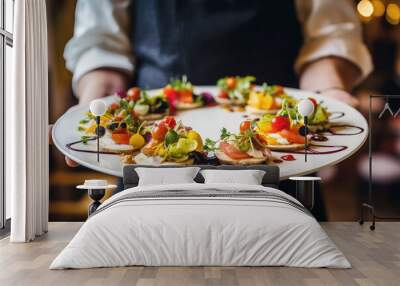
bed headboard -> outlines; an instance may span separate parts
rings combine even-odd
[[[279,177],[280,179],[279,167],[275,166],[263,165],[239,166],[235,165],[220,165],[216,166],[210,165],[195,165],[203,169],[235,170],[246,170],[251,169],[262,170],[267,171],[263,178],[262,183],[263,186],[278,188],[279,186]],[[123,179],[124,189],[134,187],[138,185],[138,181],[139,179],[137,174],[134,169],[138,167],[157,168],[179,168],[183,166],[173,166],[169,165],[162,166],[140,165],[125,165],[123,168]],[[203,183],[204,179],[200,173],[196,176],[195,181],[199,183]]]

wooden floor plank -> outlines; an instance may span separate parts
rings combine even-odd
[[[48,267],[57,254],[62,250],[80,228],[81,223],[50,223],[49,233],[29,244],[10,244],[7,238],[0,241],[0,286],[28,285],[32,286],[39,285],[63,286],[82,285],[86,286],[95,285],[177,286],[185,285],[202,286],[214,286],[218,285],[237,286],[295,285],[316,286],[322,285],[377,286],[383,285],[388,286],[399,285],[398,275],[400,271],[400,222],[379,222],[375,231],[370,231],[367,226],[360,226],[354,222],[330,222],[321,224],[330,237],[343,252],[352,264],[353,269],[315,269],[280,267],[146,267],[142,266],[94,269],[49,271]]]

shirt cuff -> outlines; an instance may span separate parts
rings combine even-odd
[[[356,65],[360,70],[362,74],[362,80],[372,71],[373,67],[372,61],[368,49],[362,42],[340,38],[324,38],[320,39],[314,39],[306,43],[301,50],[295,64],[295,69],[298,74],[304,65],[318,59],[330,56],[340,57],[349,61]]]
[[[78,80],[84,75],[89,72],[96,69],[103,68],[113,68],[122,70],[129,74],[132,74],[134,70],[134,66],[131,60],[128,56],[115,53],[107,51],[97,48],[92,48],[83,54],[79,59],[76,65],[73,75],[72,81],[72,85],[74,92],[76,92]]]

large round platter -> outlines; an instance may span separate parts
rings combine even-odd
[[[328,154],[309,154],[307,162],[304,161],[304,155],[287,152],[273,152],[274,157],[279,158],[285,155],[292,154],[295,160],[291,161],[273,162],[269,164],[279,165],[280,169],[281,179],[286,179],[292,176],[299,176],[315,172],[324,167],[339,163],[353,154],[364,144],[368,134],[368,127],[365,118],[355,109],[341,102],[312,93],[295,89],[285,88],[285,91],[290,95],[297,98],[306,98],[311,96],[319,100],[323,100],[325,106],[332,112],[342,113],[342,117],[332,120],[333,125],[342,125],[357,126],[362,131],[355,135],[335,135],[331,134],[327,137],[329,140],[325,142],[318,142],[319,145],[340,146],[344,146],[347,148],[339,152]],[[82,165],[94,170],[108,174],[122,177],[122,165],[120,157],[116,155],[101,154],[99,163],[96,154],[73,151],[68,148],[66,144],[79,140],[82,134],[77,129],[78,123],[85,115],[89,108],[84,106],[70,110],[58,119],[53,128],[53,140],[57,148],[64,154]],[[250,113],[233,111],[219,106],[213,106],[190,110],[181,111],[176,114],[177,120],[181,120],[187,126],[191,127],[202,135],[203,139],[208,138],[215,140],[219,138],[221,128],[224,127],[233,132],[237,132],[241,122],[247,118],[254,117]],[[209,92],[215,96],[219,90],[214,86],[203,86],[195,88],[195,93]],[[80,144],[80,148],[85,149],[96,150],[96,142],[90,142],[86,145]],[[104,99],[108,103],[118,100],[115,96],[110,96]],[[353,129],[348,132],[354,132]]]

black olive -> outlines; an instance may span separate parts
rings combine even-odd
[[[119,128],[122,128],[123,129],[127,127],[127,124],[125,122],[121,122],[119,126]]]
[[[157,103],[156,107],[155,105],[152,112],[155,113],[164,113],[169,107],[169,106],[168,102],[164,101],[163,101],[160,99],[161,100]]]
[[[119,122],[113,122],[106,127],[112,131],[116,129],[119,125]]]
[[[95,134],[99,136],[99,137],[103,137],[104,136],[106,131],[104,127],[102,126],[98,126],[97,128],[96,126]]]
[[[194,161],[196,164],[200,163],[204,163],[205,162],[205,158],[203,154],[202,153],[197,151],[194,151],[189,153],[189,157],[194,159]]]
[[[305,126],[301,126],[299,129],[299,131],[298,131],[300,135],[305,136],[306,136],[306,135],[306,131],[308,131],[307,134],[308,132],[309,134],[309,130],[307,130],[306,129]]]

